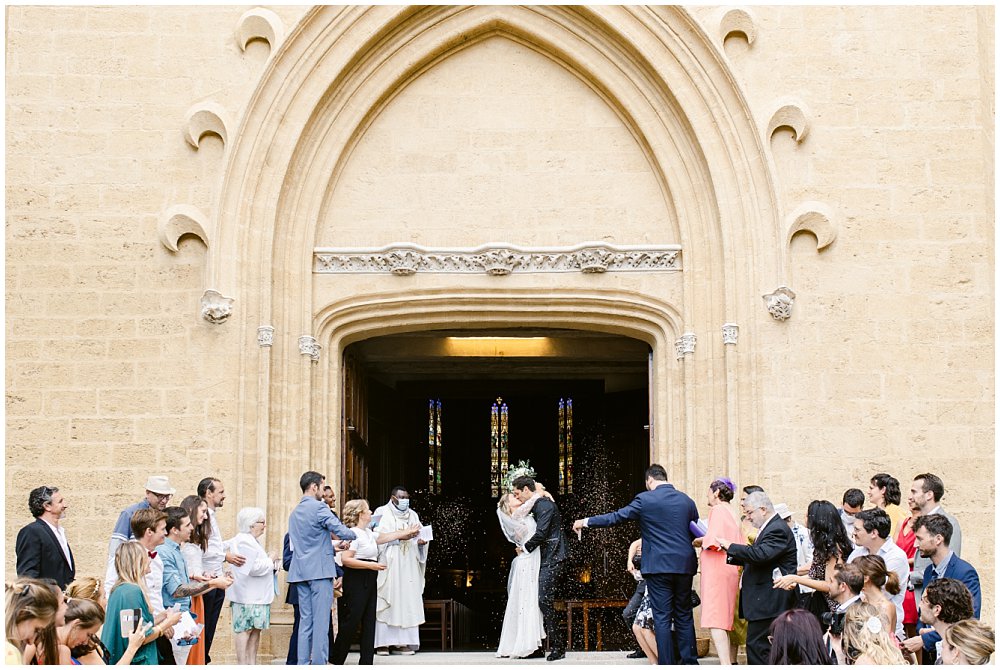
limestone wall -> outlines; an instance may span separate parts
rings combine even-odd
[[[760,267],[761,276],[790,285],[797,294],[792,319],[778,323],[767,316],[742,325],[738,347],[750,349],[752,362],[737,371],[757,399],[741,426],[741,475],[776,491],[798,513],[815,497],[834,498],[884,469],[908,485],[913,473],[935,471],[947,484],[945,505],[963,521],[964,555],[980,569],[987,604],[994,600],[993,9],[982,7],[753,7],[745,18],[700,5],[688,11],[726,61],[764,137],[775,109],[797,132],[780,127],[764,143],[786,240],[788,217],[807,202],[827,212],[837,240],[818,254],[814,236],[802,232],[784,246],[786,277]],[[198,316],[199,300],[210,281],[205,244],[186,235],[173,253],[159,241],[158,222],[167,207],[188,203],[214,219],[228,157],[226,145],[209,133],[194,148],[183,135],[191,105],[212,101],[222,106],[234,136],[273,49],[256,39],[243,51],[234,35],[247,7],[20,7],[7,8],[6,335],[7,411],[5,573],[13,576],[15,532],[28,520],[27,491],[43,483],[62,487],[71,506],[66,524],[81,575],[102,572],[107,538],[118,510],[139,498],[147,474],[162,473],[185,495],[208,473],[223,478],[231,495],[219,521],[231,533],[239,506],[265,503],[248,412],[258,392],[245,352],[257,350],[256,334],[230,322],[216,327]],[[674,242],[679,224],[644,162],[644,149],[594,90],[523,45],[488,40],[425,73],[371,121],[316,227],[316,245],[373,246],[395,242],[464,246],[494,241],[540,245],[602,239],[619,244]],[[703,407],[694,437],[709,442],[724,413]],[[699,459],[689,488],[699,489],[720,471],[711,459]],[[274,7],[289,40],[306,8]],[[679,289],[646,278],[635,290],[672,300]],[[548,288],[558,275],[517,277],[518,286]],[[504,91],[526,92],[525,103],[500,114]],[[285,520],[269,523],[268,546],[277,548]],[[722,25],[736,25],[754,39],[731,35],[722,47]],[[268,286],[245,286],[236,310]],[[616,289],[627,284],[610,273],[594,280]],[[712,356],[706,331],[694,356]],[[482,88],[476,72],[508,89]],[[293,344],[280,365],[301,359]],[[441,226],[420,228],[428,211]],[[356,294],[370,290],[370,280],[357,279]],[[762,313],[762,301],[739,308]],[[534,175],[518,182],[511,169]]]

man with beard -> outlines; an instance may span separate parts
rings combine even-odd
[[[226,495],[223,483],[215,477],[207,477],[200,481],[197,488],[197,493],[207,504],[211,530],[208,539],[208,545],[204,553],[203,562],[204,573],[212,577],[221,577],[223,573],[223,562],[239,567],[245,563],[245,557],[228,552],[225,548],[215,511],[223,506]],[[215,589],[203,595],[203,602],[205,610],[204,635],[206,665],[211,662],[210,651],[225,598],[225,589]]]
[[[979,619],[981,608],[981,593],[980,580],[977,572],[973,566],[959,557],[949,546],[953,530],[950,521],[941,513],[918,517],[914,524],[918,552],[922,557],[930,559],[931,564],[924,571],[923,580],[925,590],[935,580],[945,578],[955,579],[963,583],[972,595],[974,616]],[[941,638],[937,630],[906,639],[902,646],[909,651],[918,651],[922,646],[925,656],[933,652]]]

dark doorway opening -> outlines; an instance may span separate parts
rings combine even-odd
[[[495,649],[506,603],[506,582],[514,550],[503,536],[497,520],[492,465],[495,424],[490,420],[494,403],[507,405],[507,466],[527,461],[557,500],[571,551],[557,597],[563,600],[628,600],[636,584],[625,568],[627,545],[639,535],[633,523],[586,536],[581,543],[570,529],[573,519],[622,507],[643,487],[643,471],[649,463],[648,416],[648,344],[620,336],[572,331],[505,330],[489,332],[443,331],[376,338],[348,346],[348,425],[343,500],[366,496],[373,507],[386,503],[393,485],[404,484],[423,523],[435,527],[426,570],[425,599],[453,601],[457,610],[454,648]],[[634,639],[616,608],[591,613],[589,646],[607,649],[634,649]],[[429,460],[438,432],[434,407],[440,401],[440,459]],[[583,629],[578,614],[573,627],[574,648],[583,648]],[[572,401],[570,432],[567,436],[566,406]],[[365,408],[352,421],[352,405]]]

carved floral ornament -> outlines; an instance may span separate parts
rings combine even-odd
[[[676,358],[679,360],[683,359],[685,356],[694,353],[697,339],[695,334],[692,332],[687,332],[675,341]]]
[[[314,336],[303,335],[298,338],[298,342],[300,354],[309,356],[312,361],[315,362],[319,361],[320,353],[322,347]]]
[[[773,292],[762,296],[764,300],[766,308],[773,318],[778,321],[783,321],[791,317],[791,312],[795,297],[795,293],[789,287],[781,285]]]
[[[379,249],[315,249],[314,254],[314,272],[320,274],[359,273],[389,273],[399,276],[411,275],[418,272],[441,273],[485,273],[492,276],[502,276],[517,272],[529,273],[550,272],[580,272],[588,274],[627,271],[681,271],[680,245],[642,246],[617,246],[602,244],[588,243],[569,248],[525,248],[503,245],[487,245],[471,249],[431,249],[413,245],[393,245]]]

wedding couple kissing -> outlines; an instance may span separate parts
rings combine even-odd
[[[512,560],[508,582],[508,598],[496,657],[539,658],[544,656],[543,641],[548,635],[551,648],[546,660],[553,661],[565,658],[565,644],[557,623],[554,605],[554,591],[567,553],[560,513],[550,494],[529,475],[513,477],[507,491],[500,496],[497,512],[504,535],[516,548],[517,556]]]

